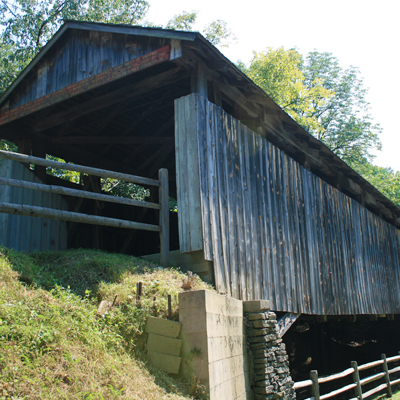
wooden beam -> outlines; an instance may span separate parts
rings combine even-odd
[[[35,206],[14,204],[10,203],[4,203],[0,202],[0,212],[10,214],[53,219],[58,219],[72,222],[76,222],[99,225],[123,228],[145,230],[159,232],[160,230],[159,226],[150,224],[140,223],[118,219],[84,214],[47,208]]]
[[[281,338],[289,329],[293,324],[300,316],[302,314],[292,313],[287,313],[281,317],[277,322],[276,326],[276,330],[279,334]]]
[[[74,164],[70,164],[24,155],[0,150],[0,157],[24,163],[31,163],[37,165],[62,169],[79,172],[101,177],[116,179],[138,184],[145,185],[159,186],[159,181],[143,177],[112,171],[85,166]]]
[[[156,143],[158,144],[171,143],[175,142],[173,137],[160,137],[146,136],[144,137],[130,136],[79,136],[77,137],[67,137],[53,138],[52,141],[53,143],[74,144],[151,144]]]
[[[160,213],[159,217],[160,237],[160,264],[164,267],[168,267],[169,255],[169,193],[169,187],[168,170],[164,169],[159,169],[159,197]]]
[[[206,98],[208,98],[208,84],[207,80],[206,69],[203,63],[202,62],[198,62],[197,64],[197,68],[192,72],[191,79],[191,92],[193,93],[197,93]]]
[[[147,92],[148,92],[155,88],[159,89],[162,86],[173,83],[178,80],[186,78],[189,75],[183,71],[181,67],[178,67],[150,78],[145,79],[134,84],[124,87],[87,101],[81,104],[74,106],[45,118],[36,124],[33,128],[37,131],[42,131],[54,127],[83,116],[89,113],[101,110],[112,105],[125,101],[131,98],[140,96]]]
[[[0,114],[0,126],[35,112],[71,98],[99,87],[132,74],[169,60],[170,58],[170,51],[169,46],[166,46],[118,66],[85,79],[30,102]]]
[[[140,154],[145,150],[148,145],[147,143],[144,143],[127,157],[123,162],[124,164],[128,164]],[[174,118],[171,118],[156,131],[154,135],[156,137],[163,134],[166,130],[174,125]]]
[[[27,189],[42,191],[48,193],[53,193],[68,196],[79,197],[79,198],[96,200],[97,201],[141,207],[155,209],[161,209],[158,204],[149,202],[114,196],[107,194],[102,194],[100,190],[95,193],[77,189],[73,189],[62,186],[50,185],[42,184],[20,180],[4,178],[0,176],[0,185],[5,185]]]

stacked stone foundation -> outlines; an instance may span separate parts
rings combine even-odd
[[[287,400],[296,398],[295,391],[293,387],[293,381],[290,375],[288,357],[285,346],[276,330],[276,314],[269,310],[269,302],[263,301],[254,301],[249,302],[244,302],[244,312],[246,323],[246,332],[247,340],[252,356],[253,373],[252,380],[252,391],[254,395],[254,400],[280,399]]]

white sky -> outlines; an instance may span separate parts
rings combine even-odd
[[[395,120],[399,112],[400,80],[398,76],[400,64],[399,46],[400,38],[400,0],[388,0],[375,1],[367,0],[249,0],[245,1],[193,0],[148,0],[151,6],[147,18],[151,22],[163,25],[175,15],[184,11],[198,11],[198,22],[195,28],[199,31],[206,23],[216,19],[224,19],[237,38],[237,43],[221,50],[233,63],[240,59],[247,64],[252,59],[252,51],[262,51],[269,47],[283,46],[287,49],[295,46],[303,56],[315,49],[320,52],[329,52],[338,58],[341,66],[345,68],[351,65],[358,67],[364,80],[364,86],[370,90],[366,98],[371,105],[371,117],[384,128],[381,136],[382,148],[375,160],[375,164],[400,171],[400,140],[399,123]]]

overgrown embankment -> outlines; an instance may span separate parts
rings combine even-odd
[[[173,312],[177,313],[177,295],[186,276],[177,270],[162,268],[137,258],[94,251],[80,250],[61,252],[26,254],[0,248],[0,398],[45,399],[188,399],[186,385],[143,363],[140,344],[146,318],[150,315],[161,316],[167,313],[167,295],[171,293]],[[103,317],[96,314],[99,300],[114,300],[117,295],[114,307]],[[143,296],[139,304],[135,301],[137,281],[143,282]],[[207,288],[206,284],[196,277],[188,284],[194,289]]]

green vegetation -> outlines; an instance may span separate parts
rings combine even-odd
[[[151,315],[163,317],[167,311],[167,295],[172,294],[173,315],[177,318],[177,298],[186,275],[174,269],[164,269],[140,259],[132,257],[95,251],[77,250],[72,251],[26,254],[0,248],[0,398],[37,399],[188,399],[187,385],[145,364],[143,353],[143,331],[146,318]],[[114,301],[116,295],[115,305],[103,317],[97,314],[99,300]],[[136,284],[139,280],[143,283],[143,296],[140,301],[136,302]],[[190,283],[193,289],[208,287],[196,276]]]
[[[367,91],[364,87],[358,69],[352,66],[345,70],[340,65],[338,59],[329,53],[311,52],[304,58],[295,48],[287,50],[282,47],[276,49],[270,48],[263,52],[255,52],[249,67],[239,62],[238,67],[244,72],[293,118],[311,134],[320,140],[338,156],[398,206],[400,206],[400,188],[399,173],[389,169],[372,165],[373,157],[372,151],[381,149],[380,137],[381,127],[373,122],[368,103],[365,99]]]

